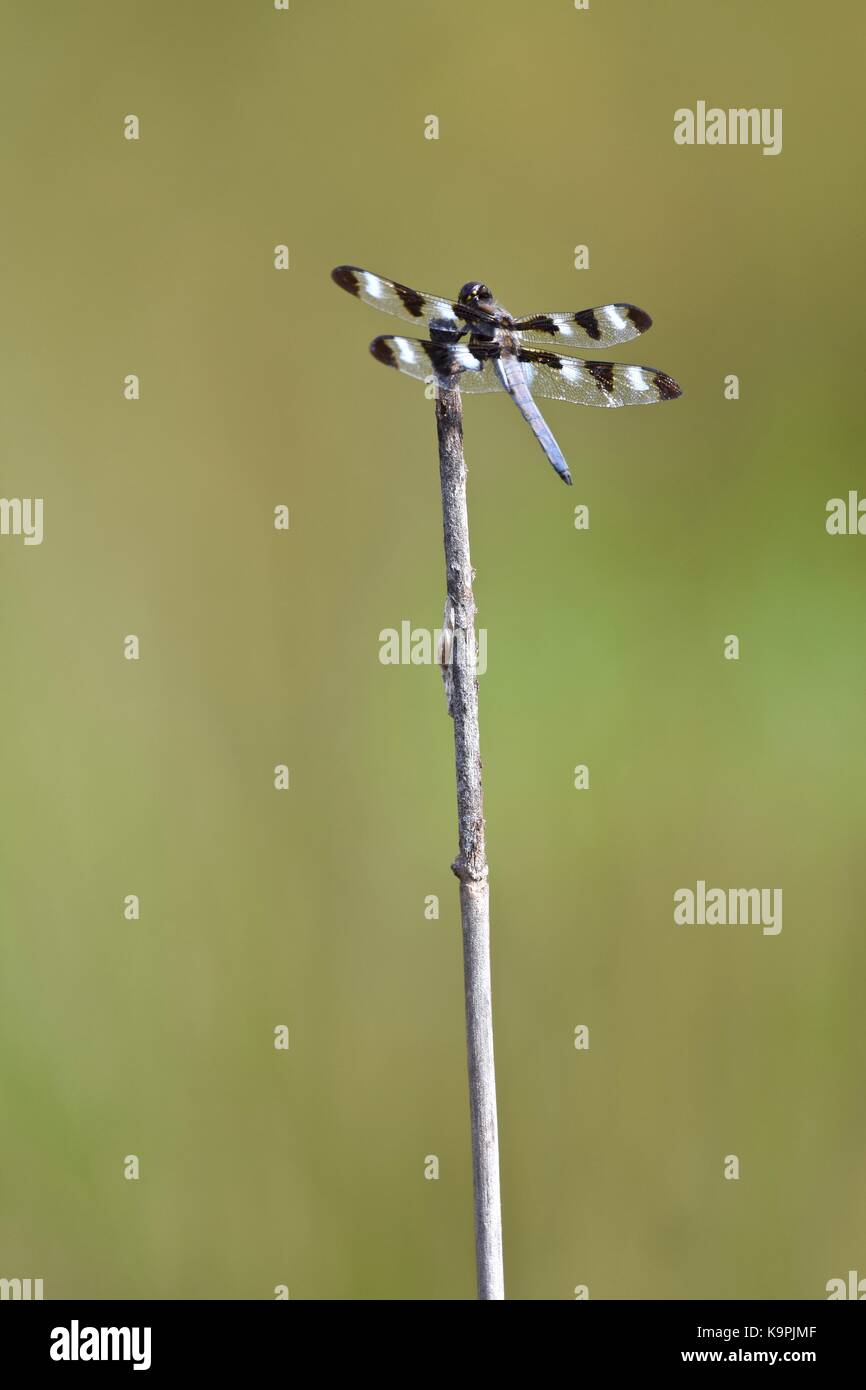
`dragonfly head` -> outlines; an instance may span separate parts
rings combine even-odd
[[[492,307],[494,302],[491,290],[484,284],[480,282],[467,282],[461,289],[458,296],[458,302],[468,306],[486,308]]]

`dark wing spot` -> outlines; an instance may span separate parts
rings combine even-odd
[[[501,355],[501,345],[496,343],[482,344],[484,345],[474,344],[468,345],[468,350],[483,369],[484,362],[500,360]]]
[[[353,268],[348,266],[340,266],[331,271],[331,277],[334,282],[343,289],[357,297],[359,293],[359,284],[357,276]]]
[[[461,328],[452,320],[434,317],[429,320],[429,330],[432,338],[439,341],[446,341],[457,342],[466,330]]]
[[[376,360],[387,366],[397,368],[397,362],[395,354],[387,337],[377,337],[370,345],[370,351]]]
[[[581,326],[587,334],[593,340],[598,340],[601,336],[601,331],[594,309],[587,309],[573,314],[574,322]]]
[[[646,331],[652,325],[652,320],[650,315],[636,306],[632,305],[622,305],[617,306],[625,310],[625,315],[635,326],[641,333]]]
[[[426,301],[424,296],[418,292],[401,284],[395,283],[394,287],[398,296],[407,312],[414,318],[421,318]]]
[[[539,315],[528,319],[520,320],[519,332],[529,332],[546,333],[554,336],[560,332],[559,326],[549,315]]]
[[[430,359],[431,363],[437,374],[447,377],[452,375],[455,370],[455,356],[453,346],[445,342],[430,341],[423,344],[424,349]]]
[[[614,364],[601,362],[588,361],[583,364],[585,368],[595,380],[599,388],[607,394],[612,393],[614,381]]]
[[[682,393],[681,389],[677,383],[665,373],[657,372],[653,378],[653,383],[657,390],[661,400],[668,400],[678,398]]]
[[[517,351],[518,360],[527,362],[532,364],[548,366],[557,369],[561,369],[563,359],[556,353],[540,350],[523,349]]]

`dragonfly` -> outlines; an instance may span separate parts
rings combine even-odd
[[[534,395],[577,404],[611,407],[671,401],[683,394],[677,382],[662,369],[576,357],[530,344],[562,344],[575,351],[606,349],[626,343],[647,331],[653,322],[649,314],[631,303],[614,303],[575,312],[541,313],[514,319],[483,282],[467,281],[454,301],[430,295],[356,266],[341,265],[331,272],[335,284],[365,303],[431,330],[431,340],[389,335],[377,336],[370,345],[371,354],[381,363],[416,378],[448,387],[457,384],[462,392],[505,391],[515,403],[558,475],[570,486],[573,480],[562,452],[534,400]]]

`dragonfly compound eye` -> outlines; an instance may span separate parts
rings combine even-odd
[[[480,282],[467,282],[462,288],[458,297],[459,302],[466,304],[473,304],[492,301],[492,294],[488,287]]]

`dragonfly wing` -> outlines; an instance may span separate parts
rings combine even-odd
[[[437,323],[460,332],[464,331],[468,325],[482,321],[488,322],[490,316],[454,301],[420,292],[402,284],[355,266],[344,265],[335,268],[331,273],[331,277],[337,285],[368,305],[410,321],[422,327]]]
[[[514,320],[512,329],[521,341],[532,342],[544,341],[579,350],[605,349],[628,342],[648,330],[652,323],[651,317],[643,310],[629,303],[616,303],[569,313],[541,314]]]
[[[577,404],[609,407],[646,404],[675,399],[682,394],[680,386],[666,373],[654,367],[577,359],[539,350],[521,348],[517,353],[530,391],[535,395]]]

